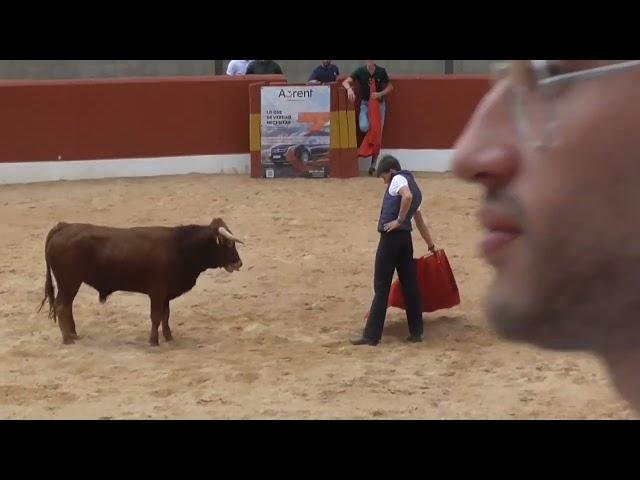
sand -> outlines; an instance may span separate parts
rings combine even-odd
[[[589,355],[551,353],[499,341],[487,327],[481,303],[493,273],[475,252],[480,233],[474,215],[481,192],[446,175],[423,175],[418,181],[424,192],[424,208],[436,243],[446,249],[460,287],[462,302],[457,308],[425,315],[425,343],[405,344],[407,329],[404,311],[389,309],[383,340],[377,348],[350,346],[348,338],[359,333],[372,298],[372,275],[377,236],[375,228],[383,186],[380,180],[365,177],[349,180],[255,180],[241,176],[191,176],[46,183],[0,187],[0,418],[7,419],[309,419],[495,419],[632,418],[631,410],[615,394],[600,363]],[[115,226],[203,224],[220,215],[247,244],[239,249],[245,267],[234,275],[221,270],[205,271],[192,291],[172,302],[171,324],[175,342],[148,347],[149,314],[148,299],[142,295],[116,292],[105,305],[99,305],[97,292],[83,284],[74,304],[80,342],[64,347],[57,324],[36,311],[44,290],[44,236],[57,221],[86,222]],[[414,238],[418,253],[427,251],[416,231]]]

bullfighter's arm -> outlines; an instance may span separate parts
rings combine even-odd
[[[419,209],[414,213],[414,219],[417,227],[422,237],[425,241],[428,247],[429,251],[433,252],[435,250],[435,246],[432,239],[428,228]]]

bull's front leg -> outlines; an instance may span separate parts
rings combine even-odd
[[[164,297],[154,296],[150,296],[151,300],[151,311],[150,315],[151,319],[151,327],[149,341],[150,346],[159,346],[158,331],[161,323],[164,323],[164,319],[166,315],[168,322],[168,301]],[[164,331],[164,325],[163,327],[163,333]]]
[[[169,301],[166,302],[166,307],[163,314],[161,322],[162,328],[162,333],[165,341],[172,341],[173,339],[171,331],[169,326],[170,308]]]

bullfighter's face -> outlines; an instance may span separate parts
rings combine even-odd
[[[393,174],[397,172],[396,171],[392,169],[388,172],[382,172],[380,173],[380,177],[385,185],[389,185],[391,181]]]

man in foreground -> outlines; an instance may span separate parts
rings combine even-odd
[[[480,246],[483,256],[495,267],[496,275],[488,296],[488,314],[491,325],[504,338],[555,350],[577,350],[593,352],[604,361],[618,390],[636,409],[640,409],[640,226],[640,136],[636,133],[640,120],[640,61],[540,61],[513,61],[502,69],[503,74],[478,107],[457,144],[452,168],[458,177],[482,185],[487,195],[478,216],[486,232]]]

